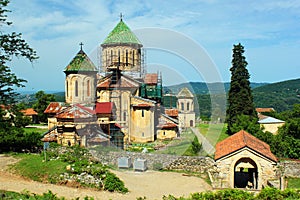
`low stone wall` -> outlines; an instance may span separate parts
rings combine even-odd
[[[122,157],[126,157],[131,158],[132,163],[136,159],[140,158],[141,159],[147,159],[147,169],[153,169],[160,165],[163,169],[174,170],[181,170],[195,172],[204,173],[213,167],[215,163],[213,159],[209,157],[198,156],[194,157],[188,156],[180,156],[161,154],[142,153],[130,152],[110,152],[106,153],[98,152],[91,150],[90,152],[93,156],[95,158],[105,164],[117,165],[118,158]]]
[[[284,176],[287,177],[293,177],[300,178],[300,160],[287,160],[285,161],[281,161],[279,164],[279,170],[281,170],[282,171]]]

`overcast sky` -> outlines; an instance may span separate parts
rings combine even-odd
[[[120,20],[119,15],[123,13],[123,20],[137,35],[146,48],[146,61],[149,72],[162,71],[165,86],[186,81],[230,81],[230,69],[233,44],[241,43],[245,48],[245,54],[252,82],[277,82],[285,80],[299,78],[300,66],[299,58],[300,52],[300,0],[266,0],[262,1],[254,0],[208,0],[166,1],[155,0],[143,1],[136,0],[124,1],[88,0],[11,0],[9,18],[13,23],[11,30],[22,33],[24,38],[38,53],[40,59],[32,64],[22,60],[13,59],[13,70],[18,76],[28,80],[25,90],[64,90],[64,69],[80,49],[79,43],[84,42],[83,49],[93,60],[98,67],[97,49],[109,33]],[[202,66],[196,66],[202,61]],[[161,30],[168,30],[162,34]],[[210,73],[214,78],[208,77]]]

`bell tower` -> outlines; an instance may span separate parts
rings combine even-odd
[[[90,104],[95,102],[96,86],[96,82],[97,70],[95,66],[89,58],[82,48],[83,44],[80,42],[80,50],[65,69],[64,72],[66,74],[65,85],[65,97],[66,103],[73,104],[79,103],[82,104]]]
[[[120,70],[124,74],[126,74],[134,78],[139,78],[144,77],[144,54],[142,50],[142,46],[143,46],[139,40],[126,24],[124,23],[122,14],[120,14],[120,21],[116,26],[109,34],[101,45],[102,50],[101,51],[101,64],[102,62],[101,72],[107,72],[112,71],[116,69]]]

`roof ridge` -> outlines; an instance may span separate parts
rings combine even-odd
[[[142,45],[138,38],[136,36],[130,29],[127,25],[123,20],[120,20],[120,21],[109,34],[105,39],[102,44],[102,45],[113,44],[135,44]]]

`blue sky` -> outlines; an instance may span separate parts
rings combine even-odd
[[[24,90],[64,90],[64,69],[79,50],[79,43],[84,42],[84,50],[97,64],[97,49],[109,33],[119,21],[119,13],[123,13],[125,23],[134,31],[143,31],[147,28],[166,29],[173,32],[163,46],[171,49],[161,49],[160,44],[151,49],[146,45],[148,72],[162,71],[165,85],[174,84],[187,81],[230,81],[230,69],[233,44],[240,43],[245,46],[245,54],[248,64],[248,69],[251,75],[251,82],[276,82],[291,79],[299,78],[300,66],[298,59],[300,52],[300,0],[266,0],[262,1],[254,0],[246,0],[242,1],[234,0],[197,0],[175,1],[141,1],[137,0],[123,1],[91,0],[12,0],[8,8],[12,11],[8,16],[13,23],[11,30],[22,33],[24,38],[38,53],[40,59],[32,64],[22,60],[14,59],[12,63],[14,73],[28,81]],[[193,43],[203,49],[200,53],[210,58],[211,63],[204,63],[199,73],[195,73],[192,58],[197,56],[200,51],[190,48]],[[214,79],[207,78],[212,62],[219,78]],[[176,45],[185,49],[185,55],[176,55]],[[190,40],[172,40],[177,34],[181,35]],[[145,35],[138,34],[141,41],[147,43]],[[152,34],[152,39],[157,37],[159,41],[160,35]],[[202,58],[200,54],[198,60]]]

